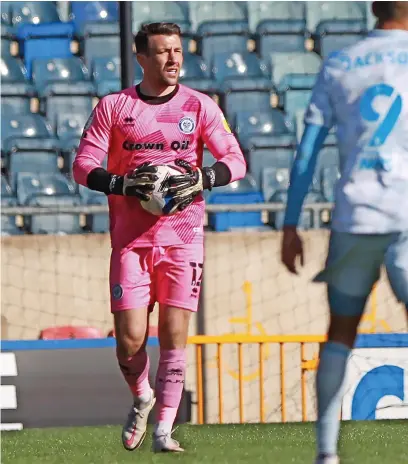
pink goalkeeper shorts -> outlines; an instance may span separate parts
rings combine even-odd
[[[189,244],[172,246],[140,248],[118,250],[112,249],[110,268],[110,278],[111,312],[124,310],[137,309],[148,307],[151,311],[155,302],[197,312],[200,292],[203,263],[203,244]]]

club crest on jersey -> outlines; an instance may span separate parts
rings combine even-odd
[[[185,134],[191,134],[194,132],[195,128],[195,122],[192,118],[188,117],[184,117],[179,121],[178,125],[181,132]]]
[[[123,289],[121,285],[119,284],[115,284],[112,289],[112,296],[114,300],[118,300],[122,298],[123,294]]]

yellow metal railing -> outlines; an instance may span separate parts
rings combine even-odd
[[[287,418],[286,409],[285,370],[285,344],[300,344],[301,388],[302,421],[307,421],[307,399],[306,395],[307,381],[307,372],[315,369],[315,360],[306,359],[305,344],[310,343],[322,343],[326,341],[326,336],[291,335],[287,336],[261,335],[231,335],[210,336],[200,335],[189,337],[189,344],[195,345],[196,363],[197,417],[198,424],[204,424],[204,406],[203,365],[202,346],[207,345],[216,345],[217,353],[218,405],[218,420],[222,425],[224,416],[223,395],[223,345],[236,345],[238,349],[238,390],[239,422],[243,424],[245,420],[244,409],[244,388],[243,345],[252,344],[259,344],[259,415],[261,423],[265,422],[265,415],[264,368],[265,351],[267,344],[279,344],[281,421],[285,423]]]

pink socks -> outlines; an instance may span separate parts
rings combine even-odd
[[[175,421],[183,390],[186,364],[186,353],[185,349],[171,350],[162,350],[160,352],[160,357],[159,366],[156,378],[156,395],[158,403],[156,433],[157,435],[170,433],[174,422]]]

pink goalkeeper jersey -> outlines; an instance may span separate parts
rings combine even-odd
[[[98,103],[84,128],[84,133],[73,166],[73,174],[77,183],[87,186],[87,176],[93,169],[100,167],[107,155],[107,169],[111,174],[124,175],[146,161],[157,165],[164,164],[173,165],[176,158],[181,158],[201,168],[204,143],[218,161],[222,161],[230,168],[232,182],[241,178],[246,174],[246,163],[235,136],[232,134],[218,105],[209,97],[180,84],[176,92],[169,101],[157,104],[157,100],[147,100],[140,98],[135,87],[129,88],[117,93],[106,96]],[[145,211],[141,206],[137,198],[117,195],[108,195],[111,241],[113,248],[124,248],[177,245],[202,242],[205,204],[201,194],[185,210],[172,216],[157,217]]]

